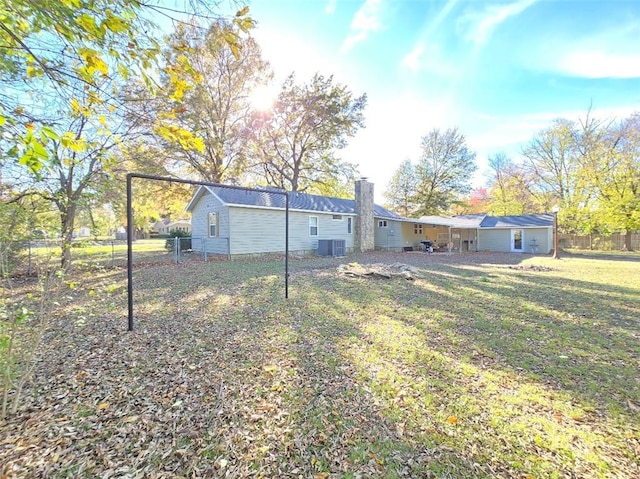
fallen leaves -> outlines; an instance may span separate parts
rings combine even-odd
[[[0,424],[0,473],[12,477],[268,477],[329,479],[335,477],[434,477],[439,473],[453,477],[548,477],[553,470],[568,476],[597,477],[593,457],[619,477],[634,477],[640,438],[637,434],[637,401],[620,387],[637,350],[634,342],[636,297],[628,293],[624,316],[607,312],[607,321],[629,321],[630,327],[616,326],[620,334],[609,337],[608,322],[598,320],[598,332],[610,342],[625,341],[626,349],[616,349],[613,379],[606,375],[609,358],[602,353],[577,355],[573,349],[577,342],[590,340],[583,330],[568,329],[571,310],[561,317],[543,312],[546,299],[564,300],[567,283],[555,284],[557,271],[548,271],[543,297],[527,297],[535,291],[521,272],[462,264],[459,256],[441,256],[445,264],[437,267],[437,255],[408,255],[420,275],[429,270],[429,281],[344,281],[335,261],[318,260],[317,269],[294,260],[290,300],[282,300],[281,264],[236,262],[184,266],[182,279],[168,266],[136,269],[136,332],[126,333],[123,278],[82,278],[71,299],[62,298],[54,313],[56,327],[47,332],[38,368],[19,414]],[[610,381],[606,394],[596,389],[590,397],[571,367],[593,360],[585,376]],[[362,267],[378,264],[400,271],[401,255],[363,257]],[[619,422],[601,405],[615,394],[619,397]],[[592,300],[585,294],[571,300],[582,308]],[[561,366],[557,378],[548,373],[549,363]],[[81,324],[75,321],[80,308],[87,319]],[[636,383],[629,379],[625,387],[632,392]],[[489,257],[479,254],[478,263]]]

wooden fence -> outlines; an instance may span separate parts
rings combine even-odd
[[[618,233],[614,233],[610,235],[603,235],[597,234],[587,235],[559,234],[560,247],[564,249],[569,248],[586,249],[612,251],[619,250],[624,250],[625,242],[625,234]],[[631,236],[631,244],[632,250],[640,250],[640,232],[634,232]]]

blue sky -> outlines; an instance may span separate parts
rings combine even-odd
[[[366,125],[341,153],[343,159],[358,164],[360,173],[375,183],[377,201],[382,201],[382,194],[399,163],[407,158],[418,159],[420,138],[433,128],[459,127],[471,149],[476,152],[479,169],[473,185],[482,185],[487,156],[504,151],[517,161],[521,147],[557,117],[576,119],[585,115],[591,104],[594,114],[606,118],[621,118],[640,110],[640,4],[635,0],[586,1],[572,0],[519,0],[499,1],[447,0],[253,0],[250,4],[252,17],[259,23],[254,33],[279,81],[294,70],[300,82],[309,79],[316,70],[349,86],[355,95],[367,93]]]

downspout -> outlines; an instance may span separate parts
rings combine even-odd
[[[227,243],[228,258],[230,261],[232,257],[231,252],[231,232],[232,226],[231,213],[231,209],[228,205],[227,208],[227,222],[228,226]],[[218,221],[220,221],[221,222],[219,218]]]

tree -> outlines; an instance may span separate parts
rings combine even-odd
[[[457,127],[443,131],[434,129],[422,138],[422,150],[421,157],[417,165],[417,173],[419,182],[416,200],[419,204],[418,214],[440,214],[448,211],[452,204],[458,201],[460,197],[469,193],[471,189],[470,183],[471,177],[476,169],[475,154],[468,149],[464,135],[458,132]]]
[[[55,97],[51,103],[45,104],[39,109],[32,105],[29,115],[34,124],[41,125],[40,129],[45,135],[42,142],[47,160],[38,171],[38,177],[35,182],[27,173],[28,166],[22,164],[15,172],[26,179],[24,184],[30,194],[36,194],[55,205],[59,215],[60,234],[62,241],[61,267],[66,270],[71,264],[71,243],[78,210],[88,204],[88,199],[100,183],[109,181],[110,175],[118,160],[116,154],[122,137],[130,134],[123,126],[123,120],[113,116],[108,116],[109,108],[97,98],[94,88],[87,86],[83,92],[83,96],[67,104],[59,104]],[[54,130],[65,131],[61,136]]]
[[[472,191],[469,200],[468,210],[467,208],[466,214],[477,214],[486,213],[488,210],[488,206],[490,201],[489,192],[486,188],[482,187],[478,187]]]
[[[410,160],[406,159],[400,165],[393,175],[385,192],[384,195],[389,202],[389,208],[394,211],[406,217],[413,215],[417,209],[416,196],[419,182],[416,169]]]
[[[140,76],[152,88],[153,69],[158,59],[160,31],[148,18],[155,14],[179,17],[180,13],[154,2],[141,3],[133,0],[69,0],[33,2],[29,0],[0,0],[0,113],[0,148],[4,157],[14,161],[13,169],[20,174],[28,193],[36,192],[53,203],[59,211],[63,248],[62,262],[65,268],[69,266],[70,256],[69,246],[77,210],[97,183],[109,175],[114,163],[114,152],[129,131],[121,123],[126,107],[119,94],[122,81],[133,74]],[[189,3],[193,13],[209,16],[214,2],[195,0]],[[244,7],[231,22],[241,30],[248,30],[253,24]],[[224,39],[236,47],[237,32],[230,30]],[[177,95],[182,85],[175,75],[169,78]]]
[[[514,162],[502,152],[488,158],[488,162],[490,170],[488,181],[490,189],[488,197],[487,208],[492,214],[503,215],[515,215],[540,212],[544,211],[537,202],[532,192],[532,179],[529,171]]]
[[[164,16],[181,23],[180,16],[195,15],[208,20],[220,17],[212,15],[216,0],[194,0],[187,3],[189,11],[180,12],[157,1],[141,2],[134,0],[44,0],[36,2],[29,0],[0,0],[0,85],[0,128],[9,121],[16,130],[13,137],[16,148],[10,148],[7,153],[37,173],[45,159],[42,144],[45,140],[36,132],[18,128],[20,124],[14,113],[21,114],[22,92],[29,91],[31,82],[45,79],[51,89],[50,95],[56,95],[62,100],[70,101],[81,93],[85,86],[94,87],[97,97],[117,108],[122,106],[113,90],[103,90],[98,87],[106,79],[112,80],[137,75],[150,87],[153,83],[151,70],[158,60],[161,31],[150,18]],[[244,7],[233,17],[232,24],[242,31],[248,31],[255,24],[248,14],[248,7]],[[239,51],[236,30],[229,30],[224,37],[235,51]]]
[[[256,114],[252,126],[252,156],[255,161],[254,170],[257,174],[264,177],[269,185],[293,191],[310,191],[314,185],[329,185],[338,178],[353,178],[356,169],[354,165],[341,161],[336,155],[337,151],[345,147],[348,138],[353,136],[364,123],[363,111],[366,105],[366,95],[355,98],[345,85],[334,84],[332,76],[326,77],[316,73],[308,84],[297,85],[293,73],[284,82],[272,110]]]
[[[260,49],[253,38],[241,36],[229,21],[221,20],[212,24],[207,31],[195,25],[180,25],[170,37],[164,54],[166,63],[159,93],[151,104],[150,125],[160,146],[170,160],[186,168],[186,174],[194,174],[202,180],[213,182],[238,182],[246,167],[247,133],[252,114],[250,100],[251,92],[268,81],[271,76],[267,64],[261,57]],[[230,31],[236,33],[237,41],[233,49],[226,39]]]
[[[629,117],[617,123],[605,123],[588,118],[581,122],[580,138],[583,180],[597,198],[594,203],[592,223],[610,231],[625,231],[625,249],[631,250],[631,232],[640,229],[640,114],[635,113]]]
[[[580,229],[580,225],[584,223],[588,210],[584,207],[591,199],[589,190],[584,183],[582,175],[582,158],[585,153],[580,151],[577,140],[578,135],[575,123],[564,119],[558,119],[548,128],[539,132],[523,150],[523,155],[528,163],[529,170],[534,179],[534,187],[532,191],[540,203],[546,205],[548,209],[556,205],[560,208],[558,215],[561,223],[565,230],[575,231]]]

